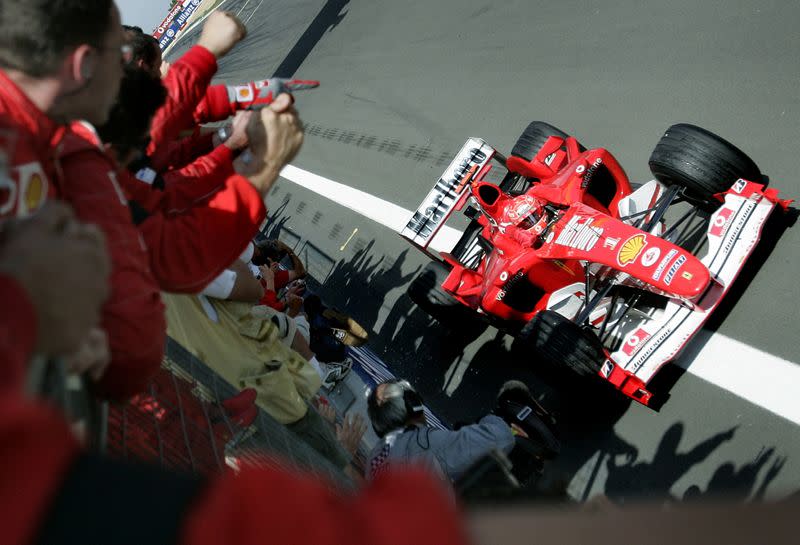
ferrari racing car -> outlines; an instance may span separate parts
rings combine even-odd
[[[494,325],[540,356],[566,365],[582,375],[598,375],[638,402],[648,405],[653,394],[645,387],[659,368],[676,356],[718,306],[760,239],[762,228],[774,209],[785,209],[791,201],[779,200],[775,189],[764,187],[759,167],[742,151],[713,133],[696,126],[676,123],[663,134],[648,163],[655,179],[634,188],[614,156],[606,148],[585,149],[577,139],[546,123],[534,120],[523,132],[507,158],[482,140],[470,137],[400,234],[433,258],[408,288],[411,299],[433,317],[456,330],[472,330]],[[453,211],[462,211],[470,221],[454,248],[436,255],[431,244]]]

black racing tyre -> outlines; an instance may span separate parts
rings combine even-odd
[[[519,157],[528,161],[532,160],[551,135],[563,138],[568,137],[567,133],[548,123],[541,121],[532,121],[526,128],[520,136],[511,151],[511,155]],[[579,144],[579,148],[583,151],[585,148]]]
[[[475,311],[459,302],[456,298],[442,288],[442,284],[449,274],[449,268],[441,262],[433,261],[427,264],[411,283],[408,288],[407,292],[412,301],[428,314],[449,328],[469,335],[481,333],[488,325],[484,319]]]
[[[649,159],[649,168],[657,180],[667,185],[677,185],[685,188],[686,197],[704,203],[719,204],[712,195],[727,191],[739,177],[759,183],[762,179],[759,168],[746,154],[724,139],[700,127],[689,124],[681,123],[670,126],[655,147]]]
[[[515,344],[520,348],[527,349],[537,356],[545,359],[555,364],[565,365],[579,375],[584,376],[596,375],[605,360],[605,354],[599,338],[591,332],[586,331],[573,322],[553,311],[541,311],[524,326],[516,338]]]

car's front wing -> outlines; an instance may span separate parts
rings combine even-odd
[[[786,208],[790,202],[777,199],[777,190],[765,189],[763,185],[739,179],[724,195],[724,203],[711,216],[707,234],[709,251],[701,260],[711,273],[712,281],[706,291],[697,298],[693,306],[677,300],[670,300],[663,311],[651,317],[639,316],[625,325],[623,341],[618,349],[612,353],[602,366],[599,374],[637,401],[648,404],[652,394],[644,387],[663,365],[676,357],[718,306],[740,272],[759,241],[765,222],[776,207]],[[679,254],[665,256],[653,274],[669,278],[686,273],[682,270],[683,260]]]

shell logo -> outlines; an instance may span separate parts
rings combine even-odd
[[[252,89],[248,86],[236,86],[237,98],[238,101],[249,101],[253,99],[253,94]]]
[[[40,207],[45,202],[45,190],[43,180],[39,174],[33,174],[27,183],[24,196],[26,207],[28,211],[33,211]]]
[[[623,267],[635,261],[647,244],[646,235],[642,234],[637,234],[626,240],[622,245],[619,251],[617,258],[618,263]]]

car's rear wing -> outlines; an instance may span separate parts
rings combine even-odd
[[[496,154],[496,150],[478,138],[469,138],[404,227],[400,235],[425,251],[433,239],[447,220],[453,210],[457,209],[471,182],[485,175],[491,160]]]

